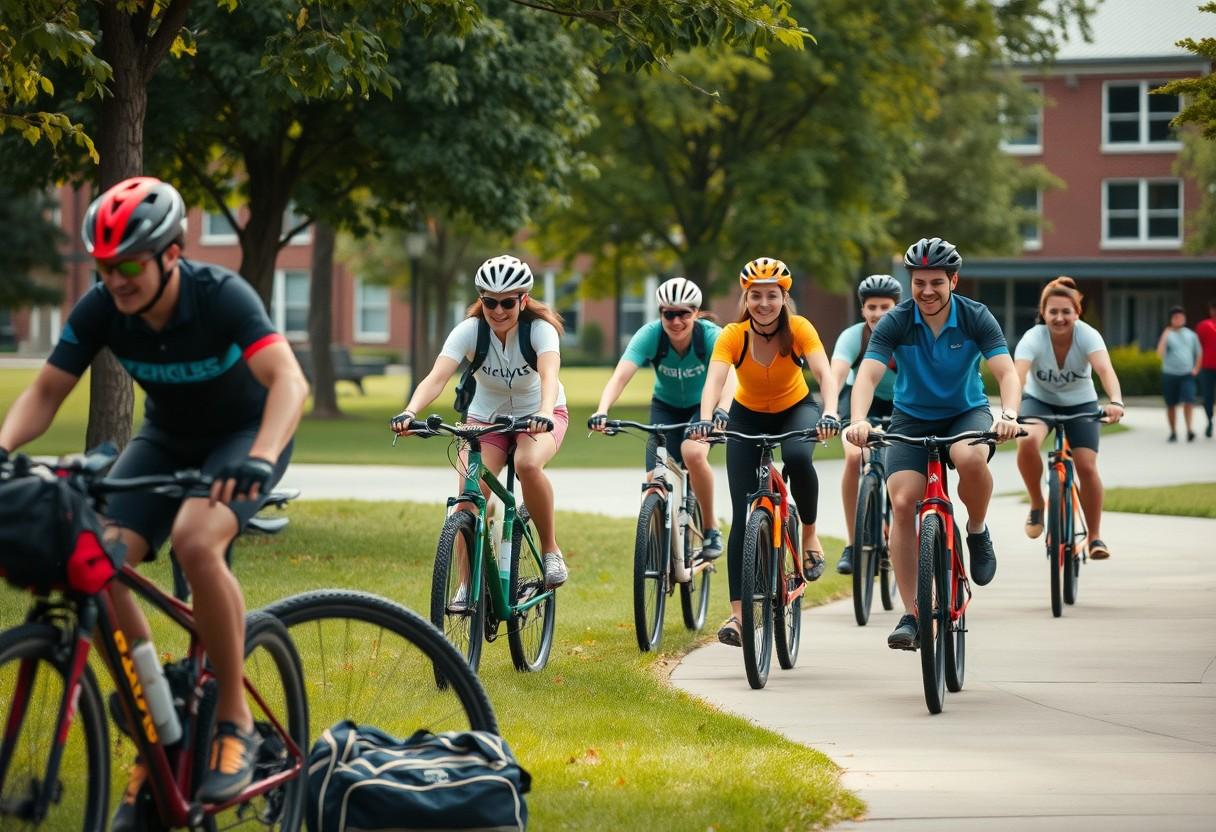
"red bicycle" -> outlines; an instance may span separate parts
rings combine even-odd
[[[994,444],[998,437],[992,432],[969,431],[948,437],[915,437],[889,433],[871,433],[868,443],[871,447],[881,447],[895,442],[926,448],[928,452],[927,481],[923,498],[915,504],[918,523],[917,613],[918,637],[925,699],[929,712],[937,715],[943,708],[946,689],[955,693],[963,688],[965,668],[966,611],[972,596],[962,554],[963,548],[949,496],[942,456],[944,451],[957,442],[968,441],[972,444]]]
[[[800,644],[802,598],[806,587],[800,564],[800,526],[796,508],[791,501],[783,474],[779,473],[773,461],[773,449],[788,439],[814,440],[818,428],[808,428],[775,435],[752,435],[730,430],[715,431],[714,435],[761,444],[761,459],[757,469],[757,490],[748,496],[749,512],[745,528],[740,579],[742,649],[746,674],[751,687],[757,689],[765,686],[771,664],[771,654],[774,642],[781,669],[790,669],[795,666]]]

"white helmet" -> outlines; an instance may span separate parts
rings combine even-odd
[[[660,306],[688,306],[700,308],[702,300],[702,293],[695,284],[683,277],[676,277],[668,280],[659,285],[656,291],[656,297]]]
[[[527,264],[512,255],[501,255],[487,260],[480,266],[475,275],[475,285],[479,290],[496,293],[515,292],[529,292],[534,284],[533,274]]]

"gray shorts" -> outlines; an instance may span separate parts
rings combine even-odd
[[[1162,373],[1163,395],[1166,405],[1172,407],[1182,404],[1193,404],[1196,397],[1196,377],[1190,374],[1174,374]]]
[[[121,454],[107,476],[125,478],[159,474],[169,474],[181,469],[196,468],[212,476],[229,464],[241,461],[247,456],[257,433],[256,425],[217,437],[184,437],[171,434],[146,422]],[[183,499],[141,492],[131,492],[107,496],[104,515],[108,520],[143,537],[150,549],[144,561],[152,561],[169,536]],[[240,530],[263,505],[264,499],[252,500],[235,500],[228,506],[236,516]],[[269,489],[281,479],[291,457],[292,447],[290,442],[278,459]]]
[[[1081,413],[1095,413],[1098,408],[1097,400],[1079,405],[1059,405],[1047,403],[1028,395],[1023,395],[1020,411],[1020,416],[1063,416]],[[1075,420],[1064,424],[1065,437],[1072,448],[1086,448],[1097,452],[1099,447],[1100,427],[1099,422],[1088,420]]]
[[[990,410],[987,406],[975,408],[945,419],[926,420],[915,417],[895,408],[888,432],[917,437],[936,436],[948,436],[970,431],[986,431],[992,426],[993,420]],[[893,443],[886,451],[886,470],[888,478],[898,471],[913,471],[924,476],[928,465],[928,449]],[[949,464],[949,457],[944,455],[942,460]]]

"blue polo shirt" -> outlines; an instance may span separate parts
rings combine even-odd
[[[873,331],[864,357],[887,366],[894,354],[899,368],[895,385],[893,402],[896,408],[916,418],[931,420],[947,419],[988,404],[979,372],[980,357],[990,358],[1009,353],[1007,343],[997,322],[986,306],[974,300],[954,294],[946,324],[936,339],[912,298],[902,302],[884,316]]]

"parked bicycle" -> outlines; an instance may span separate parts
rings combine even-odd
[[[891,522],[891,508],[886,489],[886,474],[884,464],[884,449],[880,447],[862,448],[861,467],[853,535],[853,603],[856,621],[859,626],[866,626],[871,612],[875,578],[879,580],[881,601],[884,611],[893,610],[894,575],[889,550],[889,533]],[[885,429],[890,423],[889,417],[868,419],[874,426]]]
[[[644,652],[657,649],[662,636],[666,600],[679,586],[684,623],[687,629],[697,631],[703,627],[707,614],[713,563],[700,559],[704,531],[700,504],[692,490],[688,473],[666,450],[666,432],[684,430],[689,424],[646,424],[625,420],[608,420],[603,430],[609,436],[626,429],[638,430],[650,435],[649,441],[655,445],[656,463],[642,487],[643,498],[639,513],[635,540],[633,582],[633,604],[635,631],[639,648]]]
[[[797,511],[790,498],[784,474],[779,473],[773,460],[773,449],[789,439],[813,441],[817,436],[817,427],[777,434],[747,434],[731,430],[716,431],[714,435],[760,444],[761,456],[757,471],[757,489],[748,496],[749,508],[743,545],[740,581],[742,649],[746,675],[752,688],[761,689],[767,682],[774,645],[782,670],[795,667],[800,646],[802,597],[807,586],[801,568],[800,546],[801,534]]]
[[[423,437],[446,434],[466,443],[468,454],[462,474],[465,480],[460,494],[447,500],[448,514],[438,542],[432,581],[430,619],[464,656],[472,670],[478,669],[483,641],[494,641],[504,621],[511,655],[516,670],[535,672],[545,667],[552,648],[556,611],[556,591],[545,586],[542,554],[538,542],[538,534],[523,504],[517,504],[514,492],[514,449],[507,454],[505,487],[482,463],[480,438],[493,433],[526,431],[530,420],[505,417],[489,426],[450,425],[434,414],[423,421],[413,420],[408,429]],[[484,482],[504,506],[501,530],[497,529],[479,485]],[[441,675],[436,676],[441,686],[445,681]]]
[[[918,558],[916,607],[923,687],[928,710],[935,715],[943,709],[946,690],[957,692],[963,689],[965,670],[966,611],[971,599],[970,583],[964,566],[962,540],[948,492],[943,455],[955,442],[968,441],[974,444],[996,443],[997,434],[987,431],[970,431],[947,437],[915,437],[890,433],[872,433],[867,443],[875,448],[895,442],[926,448],[928,455],[925,495],[916,504],[919,553]]]
[[[1046,550],[1049,563],[1051,608],[1053,617],[1062,616],[1064,604],[1074,605],[1078,597],[1080,570],[1088,555],[1084,542],[1088,534],[1083,513],[1081,509],[1079,484],[1075,476],[1071,449],[1065,433],[1064,424],[1077,420],[1102,421],[1105,415],[1101,410],[1093,413],[1047,416],[1025,416],[1018,420],[1023,423],[1039,422],[1054,432],[1054,446],[1048,455],[1047,477],[1048,487],[1046,535]]]
[[[247,822],[286,832],[301,829],[304,803],[304,757],[308,749],[308,710],[299,658],[284,625],[267,613],[253,612],[246,619],[245,687],[261,743],[253,782],[229,802],[203,805],[193,798],[205,770],[217,703],[216,683],[196,632],[192,611],[125,565],[117,573],[103,556],[89,567],[110,566],[99,580],[96,571],[85,592],[69,567],[65,575],[42,575],[23,584],[35,597],[23,624],[0,634],[0,702],[6,713],[0,751],[0,827],[97,832],[106,828],[110,787],[110,746],[107,717],[97,678],[89,664],[89,652],[96,646],[114,678],[119,724],[128,733],[148,771],[149,799],[141,809],[147,829],[211,830]],[[164,668],[177,707],[180,737],[172,742],[162,736],[132,658],[132,647],[119,627],[105,586],[111,579],[120,582],[177,626],[188,637],[187,657]],[[122,479],[103,477],[116,455],[97,454],[44,469],[98,503],[109,493],[140,491],[178,497],[196,488],[209,488],[212,479],[195,471]],[[0,469],[4,478],[39,476],[39,467],[20,457]]]

